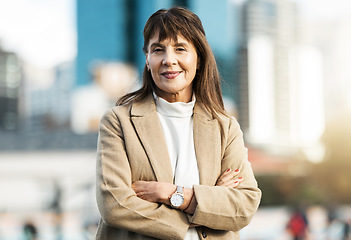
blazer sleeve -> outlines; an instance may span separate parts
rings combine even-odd
[[[190,226],[185,213],[170,208],[162,204],[152,203],[138,198],[131,187],[131,169],[126,151],[121,123],[114,111],[110,110],[103,116],[100,125],[97,152],[97,160],[96,175],[97,179],[96,194],[98,207],[104,224],[110,227],[119,228],[160,239],[184,239],[186,232]]]
[[[222,172],[229,168],[234,169],[240,168],[240,175],[245,180],[236,188],[217,186],[195,185],[194,190],[195,196],[198,204],[194,214],[189,217],[189,221],[193,223],[217,230],[238,231],[247,225],[257,210],[261,199],[261,192],[254,177],[250,162],[248,160],[247,150],[244,145],[243,136],[242,132],[236,120],[232,118],[227,129],[227,137],[222,138],[224,150],[221,161],[221,166]]]

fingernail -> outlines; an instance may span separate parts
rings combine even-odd
[[[239,181],[235,181],[234,184],[237,184],[238,182]]]
[[[240,179],[240,180],[244,178],[242,177],[237,178]]]
[[[236,169],[235,172],[239,172],[239,169]]]
[[[230,172],[231,170],[231,168],[230,168],[226,170],[228,171],[226,172]]]

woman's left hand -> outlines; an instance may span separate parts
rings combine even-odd
[[[172,184],[164,182],[148,181],[137,181],[132,184],[132,188],[138,197],[142,199],[146,200],[150,202],[169,204],[169,196],[176,191],[176,186]]]
[[[238,186],[244,179],[241,177],[236,177],[239,175],[240,171],[241,170],[237,169],[234,172],[233,170],[229,168],[224,172],[221,175],[218,179],[216,183],[216,186],[222,186],[234,188],[238,187]]]

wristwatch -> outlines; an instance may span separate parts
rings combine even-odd
[[[184,202],[183,191],[183,187],[179,186],[177,186],[176,190],[170,197],[170,201],[171,207],[178,209],[183,203]]]

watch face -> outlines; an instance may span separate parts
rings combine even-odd
[[[183,203],[184,199],[182,195],[178,193],[174,193],[176,194],[173,194],[170,200],[172,206],[175,207],[180,207]]]

